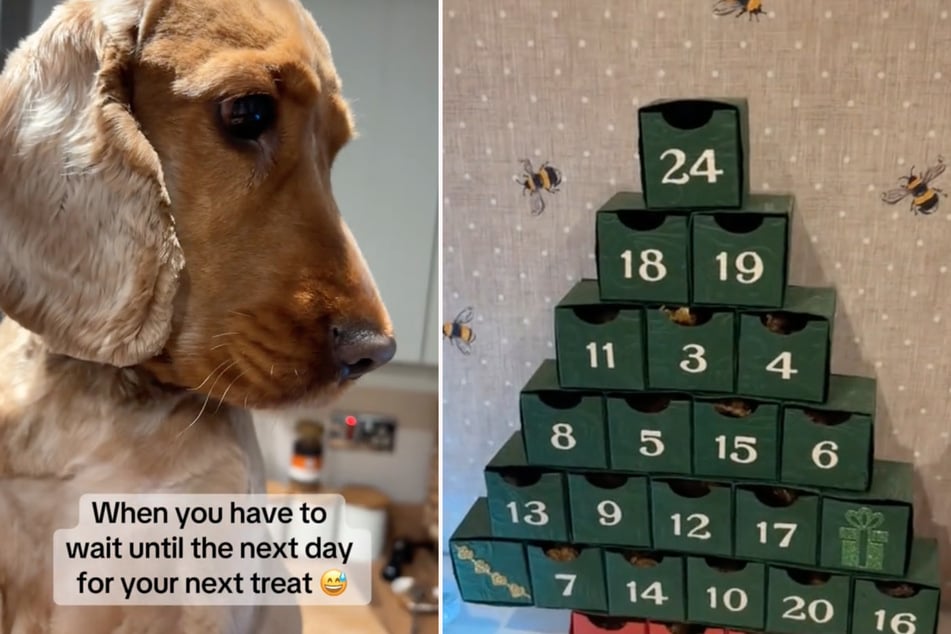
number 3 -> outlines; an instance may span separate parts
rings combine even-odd
[[[682,169],[687,159],[686,154],[683,150],[671,148],[661,154],[660,159],[664,160],[667,156],[673,156],[674,164],[663,177],[662,183],[667,184],[683,185],[688,183],[691,176],[701,177],[705,176],[708,183],[716,183],[718,175],[723,175],[724,171],[716,168],[715,150],[711,149],[704,150],[694,164],[690,167],[688,172],[674,177],[674,174]]]
[[[707,362],[704,357],[705,349],[703,346],[696,344],[688,344],[681,349],[688,354],[688,358],[680,362],[679,366],[681,370],[691,373],[701,373],[705,371],[707,367]],[[695,365],[690,362],[695,361]]]

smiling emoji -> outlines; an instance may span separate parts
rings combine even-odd
[[[348,581],[344,572],[334,569],[324,573],[321,579],[321,587],[324,593],[329,596],[338,596],[346,590]]]

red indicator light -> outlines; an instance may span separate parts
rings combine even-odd
[[[352,415],[348,415],[345,419],[345,423],[349,426],[356,426],[357,422],[357,418],[356,417]]]

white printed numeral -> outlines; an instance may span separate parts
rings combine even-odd
[[[916,634],[917,629],[916,625],[917,619],[916,615],[909,613],[900,613],[893,616],[888,622],[888,626],[891,634]],[[887,613],[884,608],[875,612],[876,620],[876,630],[880,632],[885,632]]]
[[[614,369],[615,365],[613,343],[609,342],[604,344],[601,348],[605,354],[605,364],[608,369]],[[590,356],[590,367],[594,369],[599,368],[598,348],[596,342],[590,342],[586,347]]]
[[[785,533],[779,541],[779,547],[784,549],[790,546],[794,535],[799,525],[792,523],[786,523],[778,522],[772,524],[772,529],[776,531],[784,531]],[[770,525],[765,521],[757,524],[760,534],[760,543],[764,545],[768,543],[768,532]]]
[[[528,512],[520,518],[518,504],[514,501],[507,504],[507,508],[510,510],[512,523],[517,524],[523,521],[527,524],[535,526],[543,526],[549,523],[546,504],[540,501],[529,501],[523,504]]]
[[[573,449],[577,445],[577,441],[573,434],[573,427],[567,423],[557,423],[552,426],[552,435],[550,440],[553,447],[564,451]]]
[[[612,500],[604,500],[597,505],[597,509],[599,516],[599,523],[603,526],[614,526],[620,523],[622,519],[622,512],[620,506]]]
[[[630,594],[630,603],[637,603],[639,599],[650,601],[659,606],[670,600],[664,593],[662,582],[653,582],[644,590],[638,594],[636,581],[632,581],[627,584]]]
[[[640,439],[642,445],[638,451],[643,455],[649,457],[656,457],[662,455],[666,449],[662,439],[662,432],[658,430],[641,430]]]
[[[753,437],[738,436],[733,439],[733,450],[728,453],[727,436],[722,435],[715,438],[718,448],[718,458],[725,461],[728,457],[732,462],[739,464],[753,464],[758,458],[758,453],[756,449],[757,439]]]
[[[650,282],[657,282],[663,280],[667,275],[667,269],[663,262],[663,252],[657,249],[647,249],[640,252],[640,264],[638,268],[638,276],[645,281]],[[624,279],[630,279],[633,277],[633,252],[630,250],[625,250],[620,256],[624,263]]]
[[[737,272],[735,275],[735,280],[742,284],[753,284],[763,277],[764,269],[764,264],[762,259],[758,253],[751,251],[745,251],[737,255],[734,261],[734,266]],[[729,266],[729,257],[727,251],[722,251],[715,258],[719,265],[719,281],[727,281],[730,275]]]
[[[825,470],[829,470],[833,469],[838,465],[839,461],[838,451],[839,447],[837,443],[833,441],[824,441],[817,444],[813,449],[811,456],[813,463],[819,468]]]
[[[686,372],[693,373],[703,373],[707,368],[707,362],[705,358],[705,348],[697,344],[688,344],[682,348],[683,352],[687,353],[687,359],[682,360],[679,365],[680,369]]]
[[[671,155],[674,159],[674,165],[666,172],[661,183],[683,185],[689,182],[691,176],[706,177],[708,183],[717,183],[717,176],[723,175],[724,171],[716,167],[715,151],[711,149],[704,150],[699,157],[686,173],[682,172],[678,175],[674,174],[681,171],[687,160],[687,155],[683,150],[672,148],[667,150],[660,155],[660,161]]]
[[[831,621],[834,617],[834,607],[828,600],[820,599],[807,603],[802,597],[796,596],[788,596],[783,599],[783,604],[792,603],[792,606],[783,614],[782,618],[790,620],[801,621],[809,620],[817,624],[825,624]]]
[[[712,538],[711,532],[707,530],[710,524],[710,518],[702,513],[688,515],[685,522],[696,524],[687,532],[686,537],[691,539],[708,540]],[[680,537],[683,532],[683,525],[682,516],[679,512],[671,516],[674,526],[674,535]]]
[[[792,368],[792,356],[791,352],[785,351],[780,354],[766,366],[766,370],[771,372],[780,373],[782,380],[790,380],[794,374],[798,374],[799,370]]]
[[[554,579],[566,582],[565,587],[562,593],[562,596],[567,597],[571,597],[577,576],[576,574],[559,573],[554,575]]]
[[[747,608],[748,604],[748,597],[746,592],[739,588],[731,588],[723,592],[722,602],[724,607],[731,612],[741,612]],[[717,592],[715,587],[711,587],[707,589],[710,600],[710,609],[717,609],[718,599]]]

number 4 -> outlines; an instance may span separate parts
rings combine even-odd
[[[794,374],[798,374],[798,370],[792,367],[792,354],[787,351],[782,352],[766,366],[766,370],[772,372],[780,374],[783,380],[790,380]]]

